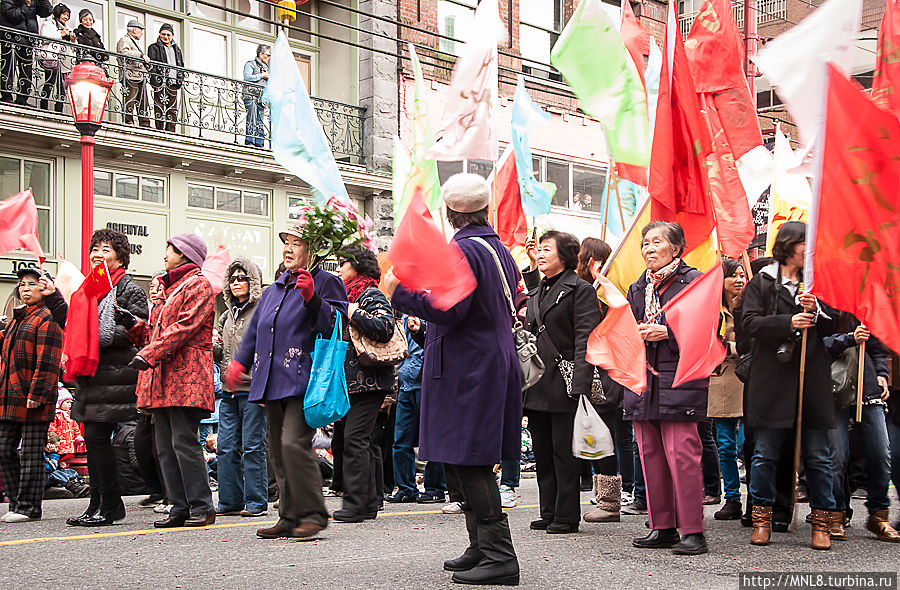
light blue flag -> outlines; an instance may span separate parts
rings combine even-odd
[[[621,178],[610,176],[606,184],[600,208],[607,222],[607,231],[616,236],[622,236],[627,228],[636,210],[638,202],[642,199],[641,189],[637,184]],[[616,193],[616,181],[618,185],[618,199]],[[621,203],[621,213],[619,207]]]
[[[269,78],[264,92],[271,109],[271,144],[274,159],[287,170],[311,186],[314,201],[318,204],[323,204],[332,196],[349,203],[349,198],[330,147],[315,111],[286,37],[280,32],[270,59]]]
[[[550,121],[551,115],[543,111],[531,98],[525,88],[523,76],[519,75],[512,111],[512,144],[514,152],[523,210],[524,214],[529,217],[550,213],[552,198],[556,191],[556,185],[550,182],[540,183],[534,178],[532,155],[528,139],[528,130],[531,125]]]

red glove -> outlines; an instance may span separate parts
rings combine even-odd
[[[314,294],[314,283],[312,275],[306,270],[300,270],[298,276],[294,289],[298,289],[304,301],[308,303],[312,298]]]
[[[225,372],[224,383],[227,390],[235,392],[244,380],[248,372],[246,368],[240,362],[232,360]]]

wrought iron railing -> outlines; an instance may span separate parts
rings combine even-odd
[[[0,104],[16,104],[33,110],[62,113],[70,111],[64,87],[64,77],[79,60],[93,59],[115,83],[109,95],[104,121],[136,127],[152,128],[186,137],[193,137],[258,149],[268,149],[270,122],[268,105],[261,98],[262,85],[136,58],[0,27]],[[312,97],[312,103],[337,161],[358,164],[363,162],[364,108],[320,98]]]

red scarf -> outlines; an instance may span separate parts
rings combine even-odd
[[[364,290],[370,287],[377,287],[378,283],[375,279],[369,276],[359,274],[345,281],[345,286],[348,296],[349,303],[355,303]]]
[[[77,376],[95,376],[99,360],[99,333],[98,298],[86,295],[82,286],[72,294],[67,316],[63,349],[63,356],[66,360],[66,369],[64,377],[65,381],[74,381]],[[126,273],[125,268],[119,268],[109,274],[113,289]]]

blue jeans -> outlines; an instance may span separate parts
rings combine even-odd
[[[515,489],[519,487],[520,479],[521,463],[517,460],[510,460],[500,462],[501,470],[501,474],[500,485],[509,487]]]
[[[836,510],[833,492],[832,453],[829,430],[803,428],[801,441],[811,508],[831,511]],[[751,469],[750,492],[754,506],[773,506],[776,498],[776,465],[782,441],[786,437],[794,437],[793,429],[758,428],[754,430],[754,450]]]
[[[890,507],[890,501],[888,497],[888,489],[891,473],[891,453],[884,406],[878,405],[865,405],[863,409],[862,423],[855,424],[854,428],[859,428],[867,461],[867,499],[865,504],[870,514]],[[849,453],[849,425],[851,418],[855,413],[855,407],[837,410],[838,427],[830,431],[831,441],[834,450],[833,491],[838,510],[846,510],[850,501],[846,494],[846,470]]]
[[[723,479],[725,499],[741,500],[740,486],[740,478],[737,461],[739,418],[714,418],[713,422],[715,426],[721,474]]]
[[[421,392],[420,388],[409,390],[400,390],[398,394],[394,432],[394,443],[392,447],[394,482],[400,493],[415,497],[419,493],[415,478],[415,448],[418,444]],[[424,480],[425,492],[434,495],[444,495],[446,490],[442,463],[428,462],[425,467]]]
[[[264,147],[265,129],[263,119],[265,108],[264,104],[252,98],[243,98],[246,112],[246,135],[245,144],[260,147]]]
[[[268,477],[266,455],[267,422],[265,408],[256,403],[248,402],[246,395],[223,398],[220,403],[217,457],[218,461],[219,503],[220,510],[240,510],[244,508],[253,512],[266,510],[268,506]]]
[[[64,468],[60,469],[57,469],[47,474],[46,487],[65,487],[66,483],[77,476],[77,472],[69,468]]]

